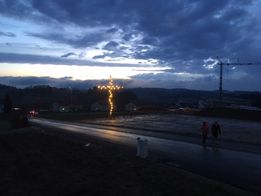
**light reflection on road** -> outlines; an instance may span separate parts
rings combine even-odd
[[[137,141],[137,137],[143,137],[148,139],[150,151],[158,151],[173,159],[176,163],[184,168],[194,172],[239,186],[243,187],[249,184],[255,187],[260,187],[261,185],[260,181],[261,177],[261,155],[257,154],[236,151],[206,147],[208,148],[204,148],[200,145],[177,141],[146,136],[124,132],[120,132],[121,128],[117,128],[119,131],[108,130],[103,127],[94,127],[79,123],[66,123],[57,121],[41,119],[31,119],[31,122],[43,125],[62,129],[73,132],[86,134],[104,139],[115,143],[124,144],[135,146]]]

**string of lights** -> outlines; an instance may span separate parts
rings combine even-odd
[[[113,91],[119,90],[123,88],[122,86],[114,85],[114,83],[112,78],[111,75],[109,79],[109,83],[108,85],[98,86],[98,89],[103,90],[108,90],[109,96],[108,95],[109,111],[109,116],[111,119],[112,115],[112,114],[114,110],[113,97],[114,97],[113,95]]]

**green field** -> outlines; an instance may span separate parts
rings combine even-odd
[[[0,130],[6,130],[11,128],[10,124],[6,118],[5,119],[4,115],[1,114],[0,117]]]

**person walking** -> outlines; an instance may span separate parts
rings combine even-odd
[[[214,137],[214,142],[216,146],[218,144],[217,139],[218,141],[218,136],[221,135],[221,130],[220,126],[217,121],[215,122],[214,123],[211,128],[213,139]]]
[[[205,147],[206,143],[207,137],[208,136],[209,128],[207,122],[203,122],[201,127],[202,141],[202,142]]]

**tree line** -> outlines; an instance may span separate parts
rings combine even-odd
[[[67,88],[59,88],[47,86],[33,86],[35,87],[30,87],[23,89],[18,89],[8,92],[4,99],[4,111],[8,110],[13,107],[28,108],[34,108],[38,109],[42,108],[49,109],[52,105],[54,103],[65,106],[77,105],[81,105],[86,111],[91,109],[91,104],[98,103],[102,105],[108,105],[108,92],[99,90],[96,86],[87,90],[82,90]],[[123,89],[114,93],[114,102],[117,106],[117,110],[124,110],[125,105],[131,102],[135,103],[137,100],[136,94],[131,91],[126,89]]]

